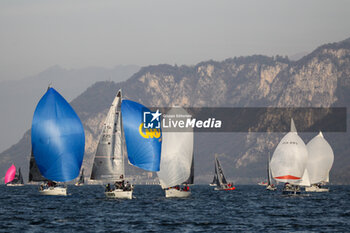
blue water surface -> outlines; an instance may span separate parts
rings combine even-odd
[[[227,231],[250,232],[343,232],[350,231],[350,186],[331,186],[330,193],[311,193],[298,196],[283,196],[280,191],[273,192],[267,191],[261,186],[238,185],[235,191],[214,191],[212,187],[201,185],[192,186],[192,197],[184,199],[166,199],[160,186],[136,186],[134,192],[134,200],[112,200],[104,197],[104,187],[97,185],[87,185],[79,187],[68,186],[69,195],[65,197],[53,196],[40,196],[35,185],[28,185],[21,187],[9,187],[0,185],[0,232],[7,232],[223,232]]]

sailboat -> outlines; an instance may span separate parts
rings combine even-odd
[[[128,155],[129,162],[133,165],[148,171],[155,171],[159,170],[161,142],[161,132],[156,130],[151,131],[143,129],[143,125],[141,120],[143,115],[143,111],[150,111],[141,104],[128,100],[123,100],[121,91],[119,90],[108,112],[100,137],[98,146],[95,155],[94,162],[90,179],[106,182],[115,182],[113,187],[108,183],[106,187],[105,194],[107,198],[115,198],[132,199],[133,187],[130,183],[125,181],[124,156]]]
[[[217,178],[217,185],[214,189],[214,190],[219,191],[223,191],[235,190],[235,187],[230,183],[228,184],[223,172],[223,170],[218,159],[218,157],[219,156],[215,155],[215,171]]]
[[[105,182],[115,182],[116,187],[113,189],[108,183],[105,194],[107,197],[118,198],[132,199],[133,190],[131,186],[127,189],[123,187],[125,175],[124,168],[124,157],[126,152],[125,147],[125,140],[123,132],[121,113],[122,94],[120,90],[119,90],[110,107],[101,132],[98,145],[96,151],[91,175],[90,179]]]
[[[73,109],[65,99],[53,88],[49,86],[48,90],[40,100],[36,107],[33,118],[31,131],[32,151],[33,160],[31,159],[30,175],[29,180],[33,181],[37,178],[41,179],[38,173],[46,180],[39,188],[39,193],[43,195],[67,195],[67,187],[57,183],[60,182],[66,182],[74,179],[78,176],[83,161],[85,142],[85,138],[83,126],[79,118]],[[38,171],[34,171],[37,165]]]
[[[190,196],[191,192],[188,186],[189,184],[193,184],[194,178],[194,166],[193,147],[194,137],[192,128],[181,128],[178,123],[177,127],[173,127],[167,131],[163,131],[162,140],[162,147],[161,154],[162,158],[160,164],[160,170],[157,174],[160,182],[161,187],[165,190],[165,197],[169,198],[172,197],[186,197]],[[186,121],[189,117],[188,113],[185,109],[178,107],[174,107],[167,112],[167,116],[185,116],[183,117],[176,117],[176,121]],[[183,188],[179,185],[185,185]]]
[[[268,156],[267,169],[267,176],[268,178],[266,190],[274,191],[278,188],[272,183],[271,175],[270,162],[270,156]]]
[[[306,145],[308,152],[308,157],[307,168],[309,175],[311,186],[309,187],[305,187],[305,191],[310,192],[327,192],[330,190],[327,188],[322,188],[322,184],[329,182],[329,173],[333,164],[334,158],[334,154],[332,149],[328,142],[324,138],[322,132],[321,132],[316,136]]]
[[[84,169],[82,169],[81,174],[79,178],[78,182],[76,182],[75,186],[80,186],[84,185],[85,182],[84,177]]]
[[[24,184],[23,179],[20,168],[16,172],[16,168],[12,163],[12,165],[7,171],[5,177],[5,184],[8,186],[23,186]]]
[[[285,183],[282,193],[285,194],[300,194],[300,186],[307,186],[310,184],[308,174],[306,167],[308,157],[308,153],[305,144],[302,139],[298,136],[293,119],[291,119],[291,127],[290,132],[285,135],[281,140],[276,148],[274,152],[270,163],[272,175],[275,180],[281,182]]]

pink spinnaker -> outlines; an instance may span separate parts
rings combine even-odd
[[[10,182],[15,178],[16,168],[13,164],[7,171],[5,177],[5,184]]]

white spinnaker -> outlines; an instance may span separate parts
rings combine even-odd
[[[305,170],[308,156],[308,153],[304,142],[298,135],[295,128],[293,120],[292,119],[291,126],[291,132],[285,135],[280,142],[274,152],[270,163],[272,175],[275,180],[281,182],[290,182],[288,183],[299,185],[300,182]]]
[[[307,169],[306,168],[302,177],[298,183],[296,183],[300,186],[310,186],[310,181],[309,174]]]
[[[310,184],[314,184],[322,182],[329,182],[329,172],[333,164],[334,158],[334,154],[332,149],[328,142],[324,138],[321,132],[311,140],[307,145],[308,155],[308,159],[307,168],[309,172],[310,180]]]
[[[162,142],[161,157],[160,170],[161,171],[157,172],[161,186],[163,189],[182,184],[184,182],[189,178],[191,170],[192,159],[193,155],[193,142],[194,138],[193,133],[193,128],[188,128],[186,129],[180,128],[178,124],[176,127],[172,127],[169,131],[163,129],[162,134]],[[176,116],[174,115],[190,116],[183,108],[175,107],[166,113],[167,116]],[[191,117],[171,117],[172,120],[179,122],[180,119],[185,121]]]

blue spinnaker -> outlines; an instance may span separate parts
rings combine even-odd
[[[79,118],[73,109],[65,99],[53,88],[49,88],[45,94],[40,100],[34,113],[31,132],[32,148],[35,160],[42,175],[47,179],[59,182],[65,182],[75,179],[79,174],[83,159],[85,143],[85,138],[83,126]]]
[[[161,129],[144,129],[143,124],[143,112],[150,112],[150,110],[139,103],[128,100],[123,100],[121,105],[122,119],[125,138],[128,156],[130,163],[137,167],[150,171],[159,171],[160,167],[161,145]]]

